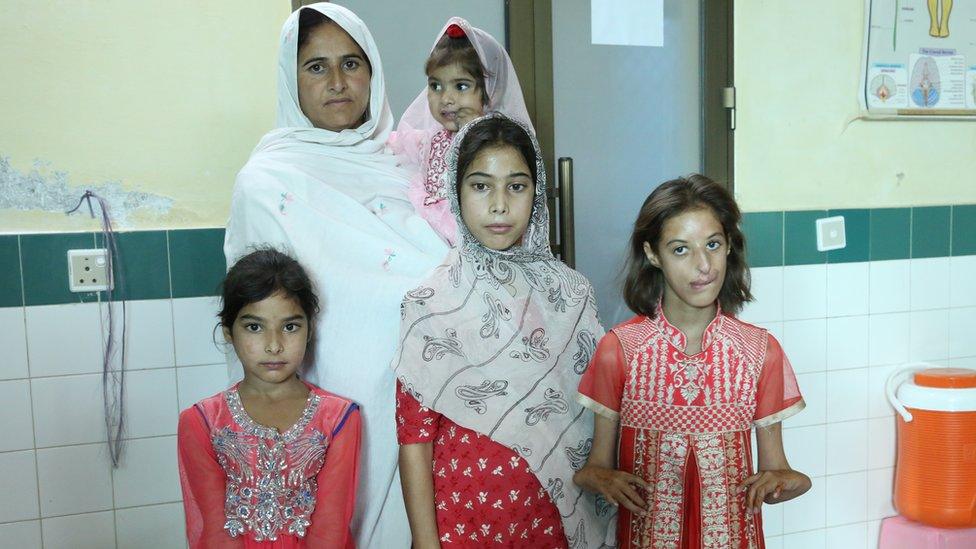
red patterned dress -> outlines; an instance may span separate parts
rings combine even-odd
[[[547,548],[567,548],[567,542],[558,510],[526,462],[512,450],[475,431],[459,426],[449,418],[422,406],[397,380],[397,432],[400,445],[433,442],[433,476],[437,526],[442,545],[476,548],[488,546]]]
[[[759,549],[764,547],[761,518],[746,511],[745,494],[736,488],[754,471],[750,440],[752,428],[772,425],[800,411],[804,405],[793,371],[778,342],[767,331],[718,312],[702,335],[702,351],[694,356],[685,355],[686,336],[667,321],[659,305],[655,318],[639,316],[617,326],[602,339],[580,385],[580,401],[595,412],[619,422],[618,468],[641,477],[653,487],[644,495],[649,507],[648,516],[636,516],[620,506],[617,527],[618,546],[622,548]]]

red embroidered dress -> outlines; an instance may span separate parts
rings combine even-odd
[[[441,543],[445,546],[478,548],[487,546],[528,547],[539,549],[568,547],[558,510],[526,462],[510,449],[475,431],[462,427],[443,415],[424,407],[397,382],[397,431],[400,444],[433,442],[433,475],[437,525]]]
[[[231,547],[278,549],[323,548],[354,548],[355,544],[350,531],[357,482],[360,439],[360,413],[356,404],[306,383],[310,390],[305,409],[296,424],[280,434],[276,428],[259,425],[249,417],[243,406],[236,386],[201,401],[180,413],[178,432],[178,454],[189,547],[208,549]]]
[[[751,549],[764,547],[760,515],[749,514],[745,507],[745,494],[736,488],[752,473],[751,428],[772,425],[800,411],[804,405],[791,367],[778,342],[767,331],[718,312],[702,335],[702,351],[694,356],[685,355],[686,336],[667,321],[659,305],[655,318],[639,316],[617,326],[600,341],[595,355],[580,384],[580,401],[595,412],[619,422],[618,468],[641,477],[653,487],[645,494],[649,509],[648,516],[635,516],[624,508],[619,507],[617,537],[620,548],[643,547],[705,549]]]

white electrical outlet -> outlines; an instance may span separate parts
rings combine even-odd
[[[108,249],[76,249],[67,251],[69,279],[69,288],[71,292],[88,292],[110,290],[113,282],[109,273],[108,264]]]
[[[845,248],[846,244],[845,217],[841,216],[816,219],[817,239],[817,248],[820,252]]]

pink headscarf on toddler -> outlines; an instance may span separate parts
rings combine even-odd
[[[406,110],[389,142],[401,165],[418,169],[419,173],[414,175],[407,193],[417,212],[429,222],[433,228],[453,246],[457,243],[457,225],[446,199],[431,200],[424,183],[429,176],[439,178],[443,177],[444,158],[452,140],[439,135],[444,129],[429,112],[426,86]],[[525,125],[535,134],[525,104],[518,78],[510,58],[502,45],[488,33],[473,26],[463,18],[451,17],[435,38],[431,52],[452,25],[460,27],[474,48],[485,71],[485,87],[488,97],[485,113],[498,112]],[[432,154],[434,147],[438,150]]]

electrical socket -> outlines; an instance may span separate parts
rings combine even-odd
[[[846,236],[845,219],[842,215],[833,217],[816,219],[817,239],[817,248],[820,252],[841,249],[846,247]]]
[[[111,289],[113,283],[108,268],[108,249],[76,249],[67,251],[67,257],[69,269],[69,288],[71,292],[84,292],[103,291]]]

